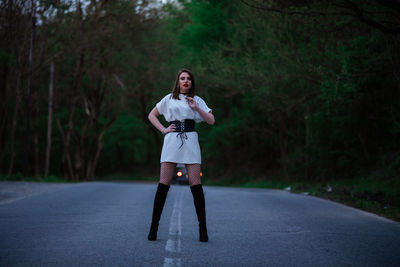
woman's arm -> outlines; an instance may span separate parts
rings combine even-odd
[[[205,122],[211,125],[213,125],[215,122],[214,116],[211,111],[209,112],[208,113],[201,109],[196,103],[193,98],[189,97],[187,97],[187,99],[189,106],[193,109],[198,112]]]
[[[155,106],[149,114],[148,117],[149,120],[155,128],[156,128],[161,132],[164,134],[166,134],[170,132],[174,132],[176,127],[174,124],[169,125],[166,129],[160,122],[157,117],[160,115],[156,107]]]

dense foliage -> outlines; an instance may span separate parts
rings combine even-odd
[[[50,77],[49,70],[52,61],[55,67],[54,86],[54,107],[50,174],[73,180],[91,179],[114,173],[129,175],[157,173],[162,137],[147,120],[147,114],[164,95],[170,92],[178,69],[185,67],[191,69],[196,77],[197,94],[204,98],[215,114],[215,126],[202,125],[198,127],[203,155],[203,168],[209,179],[217,179],[222,176],[234,179],[245,173],[264,178],[323,180],[337,177],[346,178],[364,175],[395,177],[400,171],[400,40],[399,33],[386,31],[376,26],[383,14],[388,14],[385,21],[393,19],[390,25],[400,25],[394,18],[398,17],[400,9],[380,5],[374,1],[344,1],[366,9],[367,19],[361,20],[334,1],[294,1],[280,1],[274,6],[275,1],[227,1],[199,0],[171,2],[162,6],[154,1],[119,0],[111,1],[36,1],[35,11],[37,20],[33,55],[34,59],[30,130],[26,131],[29,69],[29,50],[32,25],[31,16],[31,1],[1,0],[0,80],[1,105],[0,122],[0,172],[10,176],[20,173],[42,176],[46,151]]]

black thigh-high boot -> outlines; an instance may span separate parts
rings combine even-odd
[[[161,215],[170,186],[160,183],[159,182],[158,186],[154,201],[152,220],[150,231],[148,235],[148,240],[149,240],[153,241],[157,239],[157,234],[159,222]]]
[[[196,211],[199,224],[199,240],[202,242],[208,242],[208,237],[206,223],[205,199],[204,196],[203,189],[201,184],[191,186],[191,191],[193,195],[193,198]]]

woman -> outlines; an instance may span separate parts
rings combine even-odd
[[[200,175],[201,165],[201,156],[197,132],[194,131],[195,122],[199,122],[204,121],[210,125],[214,124],[214,117],[211,110],[201,98],[195,95],[195,83],[193,75],[188,69],[182,69],[178,73],[172,92],[163,98],[150,113],[148,117],[150,121],[161,133],[165,135],[164,142],[161,154],[161,164],[160,179],[155,197],[150,231],[148,236],[148,240],[156,240],[157,236],[158,226],[160,218],[175,168],[177,163],[183,163],[186,167],[190,186],[199,223],[199,239],[202,243],[208,241],[206,222],[205,203]],[[163,114],[166,120],[171,125],[164,127],[156,117]]]

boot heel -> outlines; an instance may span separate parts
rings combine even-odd
[[[149,241],[153,241],[157,240],[157,236],[158,226],[154,226],[152,225],[150,229],[150,231],[148,235],[148,239]]]
[[[202,242],[208,242],[208,237],[207,230],[206,226],[199,226],[199,241]]]

